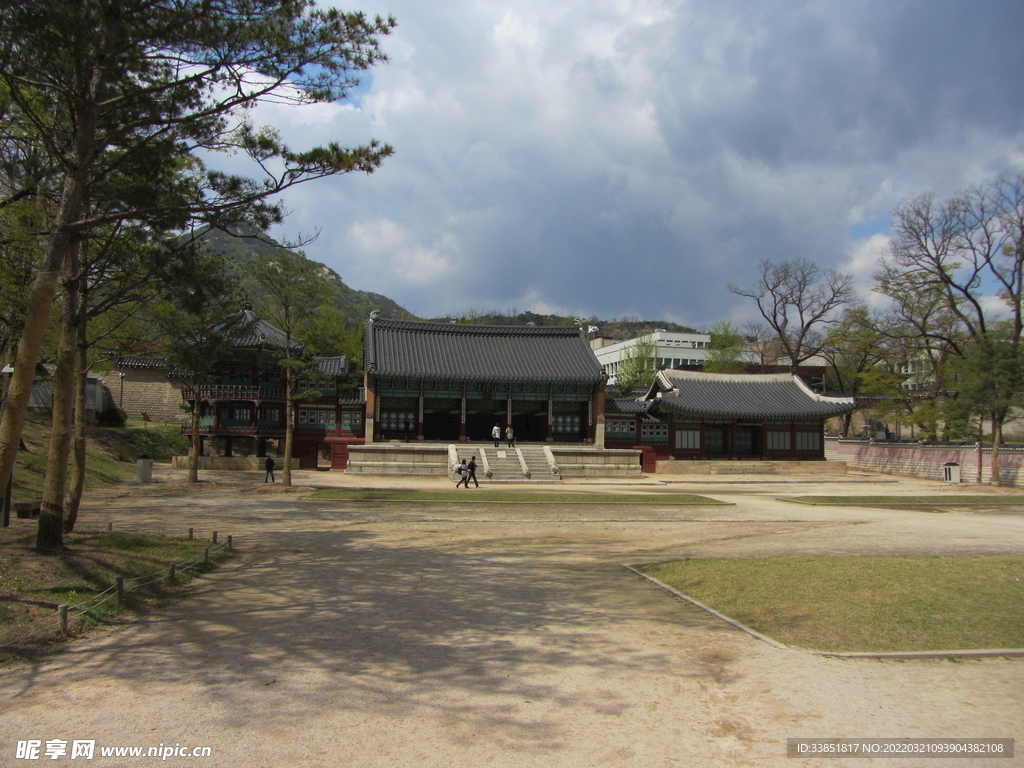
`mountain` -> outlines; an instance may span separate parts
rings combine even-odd
[[[209,229],[199,237],[209,249],[222,253],[231,259],[240,274],[244,274],[248,264],[261,255],[272,254],[282,246],[266,234],[238,225],[230,233],[217,229]],[[390,298],[378,293],[354,290],[345,284],[336,271],[316,261],[320,265],[324,279],[337,282],[339,296],[335,305],[344,313],[348,325],[354,327],[365,323],[373,309],[380,309],[381,317],[420,320]],[[511,310],[505,312],[469,310],[461,315],[429,318],[432,322],[455,322],[460,323],[517,326],[560,326],[573,325],[576,317]],[[629,317],[607,320],[590,317],[582,321],[589,326],[596,326],[598,335],[618,340],[631,339],[650,331],[693,332],[693,328],[665,321],[650,321]]]
[[[278,251],[282,246],[266,234],[251,228],[239,226],[231,228],[231,233],[218,229],[209,229],[199,237],[209,250],[221,253],[230,259],[240,274],[244,274],[248,266],[258,257]],[[335,304],[344,314],[349,325],[355,326],[364,323],[373,309],[379,309],[384,317],[413,317],[410,313],[390,298],[378,293],[355,290],[346,285],[338,273],[320,262],[313,262],[320,265],[323,279],[336,283],[339,294]]]

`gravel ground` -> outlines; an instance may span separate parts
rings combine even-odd
[[[15,758],[17,740],[95,739],[98,746],[211,746],[206,758],[102,758],[98,751],[89,765],[250,766],[623,766],[816,765],[820,760],[785,757],[787,737],[896,737],[1017,738],[1017,758],[993,760],[927,759],[924,766],[1024,765],[1024,659],[892,661],[835,659],[776,649],[659,590],[620,566],[678,557],[813,554],[1023,554],[1024,514],[1020,509],[921,511],[812,507],[777,501],[778,496],[804,494],[997,494],[1024,493],[863,475],[796,481],[778,478],[692,478],[666,487],[733,503],[729,506],[387,503],[302,500],[302,494],[262,486],[255,475],[220,473],[198,488],[185,488],[179,473],[158,467],[156,484],[95,493],[82,511],[83,524],[232,534],[243,556],[202,580],[192,597],[128,625],[71,642],[64,651],[36,663],[0,667],[0,765],[32,764]],[[296,472],[296,484],[350,486],[448,488],[446,479],[352,478],[339,473]],[[650,481],[637,483],[573,483],[565,488],[596,493],[667,489]],[[920,764],[915,761],[837,759],[827,765]],[[478,499],[501,487],[464,491]]]

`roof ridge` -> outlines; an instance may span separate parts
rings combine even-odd
[[[434,321],[420,321],[379,318],[373,321],[376,328],[386,330],[403,330],[434,333],[445,332],[462,334],[493,335],[580,335],[580,329],[575,326],[535,326],[493,325],[454,323],[446,323]]]

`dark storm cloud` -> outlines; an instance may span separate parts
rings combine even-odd
[[[373,177],[342,179],[294,194],[287,228],[324,233],[307,252],[336,268],[353,286],[386,294],[420,314],[456,313],[468,308],[557,309],[587,315],[664,317],[696,325],[750,311],[724,288],[729,281],[746,282],[757,260],[803,257],[867,274],[890,210],[908,195],[930,190],[944,195],[1000,171],[1021,168],[1024,160],[1023,2],[663,2],[640,0],[546,4],[536,2],[422,4],[400,1],[363,5],[366,11],[395,13],[401,26],[386,45],[393,61],[374,72],[372,89],[361,94],[357,110],[336,108],[299,120],[298,112],[268,111],[267,118],[298,141],[363,140],[371,135],[394,144],[398,153]]]

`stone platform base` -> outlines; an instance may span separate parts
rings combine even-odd
[[[350,447],[346,474],[444,476],[449,474],[449,444],[374,443]],[[549,445],[561,478],[595,477],[614,478],[641,477],[640,452],[635,450],[604,449],[588,446]],[[536,467],[530,466],[531,476],[550,479],[551,471],[547,464],[538,460]],[[473,443],[460,443],[457,447],[458,455],[469,454],[473,449]],[[482,443],[484,449],[493,451],[493,443]]]
[[[742,461],[718,460],[714,461],[688,460],[658,460],[657,465],[657,474],[685,475],[690,474],[715,475],[831,475],[847,473],[847,463],[842,461]]]

